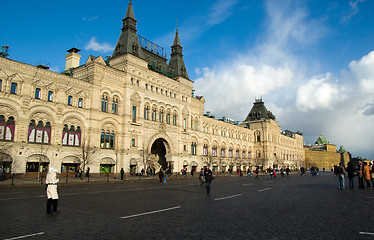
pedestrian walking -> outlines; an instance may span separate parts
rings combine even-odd
[[[50,214],[54,214],[58,212],[58,200],[59,198],[57,189],[57,185],[59,181],[57,177],[57,169],[50,167],[48,173],[46,177],[46,184],[47,204],[47,213]]]
[[[90,168],[88,166],[86,173],[86,177],[89,178],[90,174]]]
[[[337,172],[337,173],[339,180],[339,189],[345,189],[345,169],[342,162],[339,165]]]
[[[359,161],[357,167],[357,172],[359,187],[359,189],[364,189],[363,174],[363,166],[362,161]]]
[[[355,171],[355,167],[354,169],[353,164],[350,160],[350,162],[348,162],[347,173],[348,173],[349,185],[350,189],[354,189],[354,183]]]
[[[206,187],[206,191],[208,195],[210,194],[211,186],[210,186],[213,179],[214,179],[212,175],[212,171],[208,168],[210,167],[208,165],[204,171],[204,174]]]
[[[369,165],[368,166],[367,162],[364,162],[363,175],[365,182],[366,180],[367,188],[370,188],[370,185],[371,173]]]
[[[259,169],[260,168],[256,167],[255,174],[255,179],[259,179]]]
[[[289,176],[290,170],[287,166],[286,171],[287,178]]]
[[[162,168],[160,168],[159,175],[160,184],[162,184],[164,181],[164,174]]]
[[[122,167],[120,172],[121,176],[121,180],[125,179],[124,178],[124,169]]]

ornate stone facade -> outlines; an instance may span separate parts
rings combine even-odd
[[[189,170],[209,165],[215,170],[223,171],[252,168],[256,166],[281,168],[286,166],[294,168],[300,167],[304,160],[302,135],[287,131],[283,133],[272,114],[256,109],[258,104],[263,105],[262,100],[256,100],[255,110],[241,125],[215,119],[204,113],[204,97],[193,96],[193,83],[189,78],[183,60],[178,31],[176,33],[169,64],[164,56],[157,55],[148,48],[144,48],[136,36],[136,22],[130,2],[119,41],[112,57],[107,61],[100,57],[90,56],[83,65],[75,66],[80,56],[77,49],[71,49],[66,72],[57,73],[40,66],[35,66],[0,57],[0,110],[2,131],[0,135],[2,165],[8,172],[34,174],[39,170],[44,171],[50,166],[65,172],[74,172],[77,167],[85,169],[90,166],[91,173],[109,172],[118,174],[122,168],[128,173],[137,173],[146,168],[171,168],[173,172],[178,172],[185,167]]]

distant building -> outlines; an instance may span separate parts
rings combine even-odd
[[[267,110],[261,99],[257,99],[243,124],[227,118],[217,119],[209,113],[204,113],[205,99],[201,96],[194,96],[193,83],[189,78],[184,62],[178,30],[176,31],[169,62],[162,47],[138,35],[132,4],[130,0],[117,44],[110,58],[91,56],[80,66],[79,48],[71,48],[66,56],[66,70],[62,73],[56,73],[43,66],[34,66],[6,58],[0,56],[0,165],[5,171],[32,176],[46,171],[51,166],[64,173],[73,173],[79,168],[84,170],[89,166],[92,174],[107,173],[118,174],[123,167],[126,173],[135,174],[150,168],[170,168],[172,172],[179,172],[182,168],[195,169],[209,165],[216,171],[234,171],[257,167],[265,169],[271,167],[279,168],[284,167],[298,168],[304,163],[303,138],[301,134],[281,130],[272,113]]]
[[[305,166],[308,168],[313,167],[317,167],[320,169],[326,168],[324,169],[328,170],[332,169],[334,165],[339,165],[340,162],[344,162],[345,167],[350,160],[350,153],[345,150],[343,146],[340,147],[339,151],[336,150],[336,145],[330,144],[324,136],[319,136],[314,145],[308,146],[304,145],[305,155]]]

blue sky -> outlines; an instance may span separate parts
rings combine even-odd
[[[259,0],[214,0],[164,1],[132,0],[139,34],[165,48],[169,57],[177,22],[186,65],[190,78],[195,82],[194,86],[197,95],[202,95],[206,98],[205,110],[213,113],[218,117],[226,116],[241,121],[247,116],[255,99],[262,97],[268,109],[274,113],[283,129],[303,132],[305,144],[313,143],[322,134],[333,144],[342,145],[355,156],[374,159],[374,0],[301,0],[297,1]],[[129,0],[95,1],[31,1],[3,1],[0,20],[3,24],[0,34],[0,45],[10,45],[10,58],[33,65],[48,64],[53,71],[60,72],[64,70],[66,50],[72,47],[81,49],[81,63],[85,62],[89,55],[100,56],[110,56],[119,36]]]

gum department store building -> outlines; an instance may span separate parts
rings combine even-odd
[[[177,29],[171,51],[170,59],[167,63],[166,55],[161,47],[138,35],[132,4],[130,0],[123,24],[122,31],[111,57],[105,60],[101,57],[90,56],[83,65],[79,65],[80,59],[79,50],[73,47],[66,56],[66,70],[62,73],[56,73],[41,65],[34,66],[0,56],[0,166],[6,172],[33,176],[39,171],[46,171],[49,166],[59,169],[63,173],[75,171],[78,166],[84,170],[89,166],[93,174],[106,172],[117,173],[123,168],[125,172],[134,174],[148,168],[171,168],[173,172],[178,172],[185,167],[188,171],[209,165],[215,171],[231,171],[270,167],[279,168],[283,167],[298,168],[304,164],[303,138],[300,134],[281,130],[273,114],[267,110],[260,98],[256,100],[246,119],[241,124],[225,119],[218,120],[204,112],[204,97],[194,96],[193,83],[189,78],[183,59],[182,49]]]

